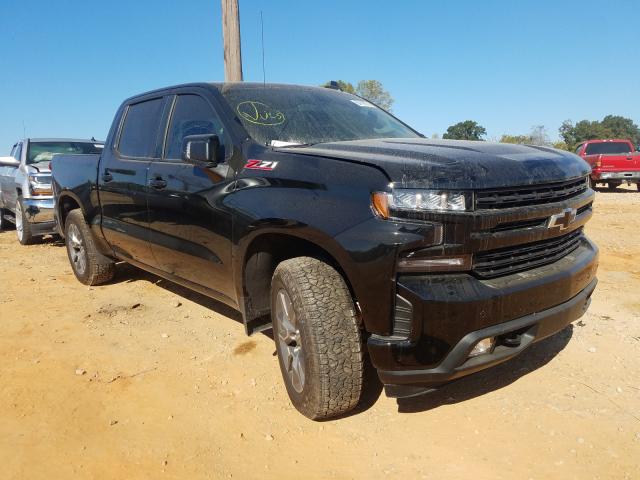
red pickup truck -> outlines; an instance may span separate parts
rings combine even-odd
[[[594,186],[598,183],[605,183],[609,190],[614,190],[624,182],[630,185],[634,182],[640,192],[640,152],[636,152],[633,144],[630,140],[616,139],[607,139],[605,140],[591,140],[581,143],[577,148],[575,153],[585,159],[592,167],[591,179]]]

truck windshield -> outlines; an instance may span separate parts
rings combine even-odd
[[[326,142],[381,138],[417,138],[419,134],[383,110],[369,102],[351,94],[330,89],[276,85],[258,85],[236,84],[224,86],[221,91],[228,104],[252,138],[263,145],[280,146],[305,145]]]
[[[602,154],[606,155],[625,154],[632,152],[631,146],[625,142],[606,142],[602,143],[596,143],[588,144],[586,150],[586,155],[597,155]]]
[[[98,154],[102,152],[103,144],[96,142],[66,142],[30,142],[26,162],[28,165],[43,162],[50,162],[55,154]]]

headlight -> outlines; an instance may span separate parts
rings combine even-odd
[[[51,183],[51,179],[49,175],[30,175],[28,176],[32,194],[35,195],[43,195],[45,196],[52,195]],[[42,179],[43,180],[49,183],[41,183]]]
[[[391,193],[383,192],[375,192],[372,196],[372,206],[375,212],[383,218],[389,218],[395,216],[393,212],[462,212],[472,210],[472,196],[470,192],[452,191],[425,190],[421,189],[394,189]]]

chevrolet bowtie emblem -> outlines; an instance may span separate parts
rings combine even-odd
[[[553,215],[549,218],[548,229],[558,228],[561,231],[566,229],[576,220],[577,210],[572,208],[566,208],[561,213]]]

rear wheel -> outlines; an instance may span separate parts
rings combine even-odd
[[[97,249],[91,232],[80,209],[70,211],[65,222],[65,241],[68,257],[75,275],[80,282],[86,285],[96,285],[107,282],[112,279],[115,273],[115,265],[113,261],[100,253]]]
[[[328,264],[310,257],[299,257],[282,262],[278,265],[272,279],[271,302],[272,320],[280,367],[290,399],[297,410],[310,419],[321,419],[340,415],[354,408],[360,399],[363,380],[363,356],[360,332],[351,295],[341,275]]]
[[[30,245],[36,243],[36,237],[33,236],[31,229],[31,225],[28,220],[24,207],[22,198],[19,197],[16,202],[15,219],[16,234],[19,242],[23,245]]]

